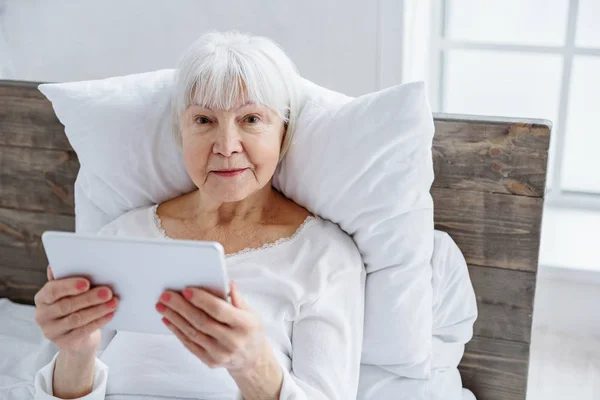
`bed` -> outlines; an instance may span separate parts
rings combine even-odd
[[[464,387],[468,388],[481,400],[524,400],[526,395],[532,320],[551,122],[543,120],[495,118],[445,114],[434,114],[436,130],[433,147],[435,179],[431,192],[435,203],[435,227],[450,234],[461,249],[467,261],[478,304],[479,316],[474,328],[474,335],[459,366]],[[0,81],[0,298],[7,298],[16,303],[33,304],[34,293],[45,283],[47,262],[40,240],[42,232],[49,229],[71,231],[75,229],[73,189],[79,163],[49,102],[37,89],[38,82]]]

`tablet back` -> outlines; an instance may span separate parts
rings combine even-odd
[[[93,286],[108,285],[119,298],[119,304],[113,318],[105,327],[109,329],[124,330],[151,333],[172,333],[161,322],[162,316],[156,311],[155,306],[162,292],[167,289],[178,291],[190,286],[210,288],[226,297],[225,293],[229,293],[229,281],[226,271],[223,247],[219,243],[202,241],[170,240],[115,237],[105,237],[67,232],[47,231],[42,234],[43,245],[55,278],[58,279],[73,276],[81,276],[89,278]]]

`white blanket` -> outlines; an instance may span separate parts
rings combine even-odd
[[[471,338],[473,324],[477,315],[475,297],[464,258],[450,237],[444,233],[436,231],[434,256],[432,261],[433,271],[434,305],[434,326],[432,378],[427,380],[403,378],[379,366],[362,365],[358,398],[362,400],[475,400],[471,393],[462,389],[461,379],[456,367],[463,355],[464,345]],[[0,299],[0,400],[22,400],[33,399],[34,394],[33,381],[36,372],[51,361],[58,349],[44,338],[34,319],[35,307],[17,304],[5,299]],[[133,394],[121,394],[107,395],[106,400],[131,400],[135,398],[149,399],[147,395],[140,397]],[[164,396],[160,400],[168,400]]]
[[[51,342],[44,338],[41,331],[34,321],[35,307],[17,304],[13,303],[7,299],[0,299],[0,400],[19,400],[32,399],[34,395],[33,380],[35,373],[50,361],[58,350]]]
[[[461,380],[459,372],[456,368],[434,370],[430,379],[423,380],[400,377],[377,366],[362,365],[358,399],[367,400],[476,400],[472,393],[466,389],[462,389]]]
[[[12,303],[6,299],[0,299],[0,400],[25,400],[34,398],[33,379],[36,372],[50,361],[57,350],[53,344],[45,339],[34,321],[34,307]],[[439,398],[447,400],[475,400],[470,393],[462,392],[460,377],[456,368],[438,369],[429,380],[419,380],[399,377],[376,366],[362,365],[361,370],[361,384],[359,390],[359,398],[366,400],[429,400]],[[130,399],[134,396],[122,395],[108,395],[107,400]]]
[[[471,339],[473,332],[473,325],[477,317],[477,309],[476,300],[465,259],[454,241],[445,232],[435,231],[434,255],[431,262],[433,270],[432,280],[433,290],[433,345],[431,378],[425,380],[405,378],[397,375],[381,366],[361,365],[358,398],[362,400],[476,400],[471,392],[462,388],[461,378],[457,367],[464,354],[464,345]]]

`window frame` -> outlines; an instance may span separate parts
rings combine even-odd
[[[574,208],[600,211],[600,193],[593,192],[565,190],[561,186],[564,157],[565,132],[567,124],[570,89],[572,78],[572,67],[575,56],[582,55],[600,57],[600,48],[578,47],[575,43],[579,5],[579,0],[569,0],[566,36],[564,46],[503,44],[452,40],[446,37],[448,0],[431,0],[430,7],[430,27],[429,38],[430,42],[429,67],[429,94],[432,108],[445,113],[443,101],[445,58],[447,51],[456,49],[485,50],[499,52],[519,52],[531,54],[553,54],[562,56],[563,66],[562,81],[560,87],[558,121],[552,128],[552,141],[553,153],[549,160],[552,164],[552,187],[546,189],[545,200],[546,205],[564,208]]]

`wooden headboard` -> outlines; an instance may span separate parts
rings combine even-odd
[[[436,178],[431,191],[434,199],[436,228],[448,232],[461,249],[467,261],[477,297],[479,316],[474,328],[474,338],[466,347],[466,352],[460,366],[464,386],[472,390],[479,400],[525,400],[540,232],[550,128],[548,121],[491,118],[437,114],[435,118],[436,131],[433,152]],[[79,163],[49,102],[37,89],[37,82],[0,81],[0,297],[7,297],[17,302],[32,304],[35,292],[45,283],[47,262],[40,241],[41,232],[49,229],[74,231],[74,211],[73,188]]]

